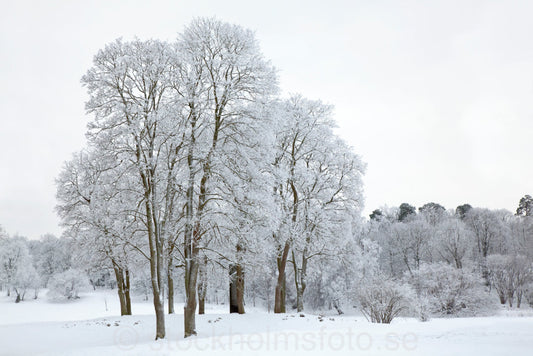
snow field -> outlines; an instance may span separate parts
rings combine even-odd
[[[119,309],[117,299],[112,291],[85,294],[80,300],[67,303],[52,303],[43,298],[16,304],[4,297],[0,301],[0,355],[204,355],[208,354],[235,355],[322,355],[331,353],[337,355],[504,355],[530,355],[533,348],[533,313],[528,308],[521,311],[505,310],[501,316],[473,318],[436,319],[423,323],[411,318],[397,318],[389,325],[368,323],[362,316],[326,316],[292,313],[280,315],[269,314],[259,309],[250,308],[246,315],[227,314],[226,306],[207,306],[206,315],[197,316],[197,336],[183,340],[183,315],[166,315],[167,339],[154,341],[155,321],[150,302],[136,301],[133,305],[133,312],[138,315],[120,317],[116,315]],[[182,305],[177,305],[175,310],[180,311]]]

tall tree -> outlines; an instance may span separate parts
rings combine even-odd
[[[359,214],[362,204],[362,197],[360,180],[364,167],[358,158],[338,139],[332,133],[334,123],[331,117],[331,108],[318,101],[311,101],[295,95],[281,104],[280,115],[284,117],[283,124],[278,128],[275,154],[273,165],[276,175],[274,190],[281,215],[277,229],[272,233],[277,250],[278,278],[275,293],[274,313],[285,313],[286,275],[286,265],[289,260],[293,264],[298,308],[303,310],[303,296],[306,286],[307,269],[309,261],[312,257],[325,254],[328,248],[334,249],[335,244],[326,242],[344,235],[341,231],[332,232],[335,227],[344,226],[346,216],[353,218]],[[344,231],[349,233],[349,228]]]
[[[416,207],[413,206],[407,203],[403,203],[399,206],[398,217],[398,221],[402,222],[406,220],[415,215],[416,215]]]
[[[474,237],[472,231],[468,229],[462,221],[454,217],[452,217],[442,222],[437,228],[437,230],[434,236],[435,239],[433,248],[435,249],[437,255],[450,264],[455,266],[457,268],[462,268],[466,257],[470,254],[473,248],[475,238]]]
[[[272,66],[261,56],[256,39],[251,31],[213,19],[195,19],[184,31],[177,42],[178,58],[174,87],[179,100],[183,102],[186,121],[186,170],[188,174],[186,189],[184,240],[185,290],[186,300],[184,314],[185,337],[196,334],[195,318],[199,252],[204,247],[204,235],[214,226],[211,220],[211,207],[217,200],[224,200],[215,182],[222,173],[221,167],[227,158],[224,154],[225,147],[234,145],[238,146],[242,135],[252,134],[253,120],[262,120],[250,116],[248,104],[263,100],[276,91],[276,77]]]
[[[134,183],[142,194],[140,203],[143,208],[142,218],[149,248],[149,257],[154,305],[156,316],[156,339],[165,338],[165,328],[163,298],[163,279],[166,267],[164,261],[165,232],[161,223],[161,218],[168,207],[162,203],[159,182],[168,176],[163,174],[162,154],[168,142],[175,139],[175,134],[167,129],[175,128],[178,124],[170,114],[168,105],[168,72],[171,67],[171,50],[167,44],[156,40],[124,42],[118,40],[106,46],[94,57],[93,66],[82,79],[82,83],[87,87],[90,97],[86,105],[88,112],[94,114],[95,119],[90,123],[89,139],[91,144],[100,147],[117,156],[117,160],[128,165],[136,175]]]
[[[372,212],[369,216],[371,220],[374,220],[379,221],[383,216],[383,214],[381,210],[380,209],[376,209],[372,211]]]
[[[435,226],[442,221],[445,216],[446,210],[443,206],[437,203],[431,202],[425,204],[419,208],[419,211],[426,220],[430,225]]]
[[[469,204],[458,205],[455,211],[455,214],[462,220],[464,220],[466,216],[466,215],[472,208],[473,207]]]
[[[131,315],[130,284],[130,265],[132,264],[134,251],[139,251],[146,257],[142,244],[136,238],[136,232],[140,227],[137,221],[137,203],[141,193],[133,188],[131,177],[121,164],[102,152],[83,151],[74,155],[73,159],[66,163],[57,180],[57,196],[58,204],[56,208],[61,219],[61,224],[67,229],[66,233],[80,249],[91,252],[91,258],[98,264],[110,267],[114,271],[117,284],[117,289],[122,315]]]
[[[475,237],[476,249],[475,247],[476,256],[482,270],[483,277],[485,278],[486,283],[489,283],[487,265],[487,256],[495,252],[495,247],[498,241],[503,238],[505,226],[503,225],[502,220],[498,218],[497,213],[488,209],[474,208],[467,213],[465,220],[467,226],[473,233]]]
[[[516,211],[516,215],[527,216],[533,216],[533,199],[530,195],[526,195],[520,199],[519,204],[519,205]]]

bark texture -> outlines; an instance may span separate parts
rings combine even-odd
[[[243,314],[245,313],[244,304],[244,270],[241,264],[232,264],[229,269],[230,279],[230,287],[229,285],[230,293],[229,303],[230,307],[230,313],[236,313]]]

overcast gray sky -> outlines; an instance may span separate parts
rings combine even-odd
[[[527,1],[249,1],[75,1],[1,0],[0,28],[0,223],[10,234],[19,233],[34,239],[47,232],[61,234],[55,212],[55,179],[64,161],[85,145],[85,126],[90,118],[84,114],[85,91],[80,84],[80,78],[91,65],[92,56],[107,43],[119,37],[130,39],[134,36],[172,40],[194,16],[214,16],[255,30],[264,54],[280,69],[280,82],[284,93],[297,93],[335,105],[339,132],[368,163],[365,179],[366,213],[382,205],[396,206],[403,202],[418,206],[433,200],[451,209],[464,202],[481,207],[515,209],[521,196],[533,193],[533,167],[531,157],[533,126],[533,1]]]

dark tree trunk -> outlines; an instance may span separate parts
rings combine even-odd
[[[289,251],[290,247],[288,240],[285,244],[281,254],[277,259],[278,275],[277,286],[276,284],[275,294],[274,313],[285,313],[286,311],[285,303],[286,295],[286,282],[285,273],[288,256]]]
[[[230,306],[230,313],[236,313],[243,314],[245,313],[244,304],[244,272],[243,267],[239,264],[232,264],[229,269],[230,281],[230,298],[229,302]]]
[[[199,305],[198,310],[198,314],[202,315],[205,314],[205,302],[207,291],[207,256],[204,255],[202,262],[199,267],[199,273],[197,290],[198,294]]]
[[[186,338],[196,334],[195,316],[197,304],[196,293],[197,295],[198,261],[198,254],[199,252],[195,242],[197,233],[197,227],[195,227],[194,233],[190,236],[191,240],[187,242],[187,237],[186,235],[185,254],[186,263],[185,272],[185,283],[186,301],[184,309],[184,337]]]
[[[199,300],[198,313],[201,315],[205,314],[205,296],[200,297],[199,295]]]
[[[190,258],[188,262],[187,261],[188,266],[186,267],[185,280],[186,302],[184,309],[184,338],[197,334],[196,330],[195,321],[195,314],[197,305],[196,294],[197,281],[198,269],[198,264],[195,258]]]
[[[167,272],[168,294],[168,312],[169,314],[173,314],[175,313],[174,306],[174,289],[173,272],[172,259],[173,258],[169,257]]]
[[[125,272],[125,277],[124,294],[126,305],[126,310],[127,314],[125,315],[132,315],[131,301],[130,294],[130,290],[131,286],[130,281],[130,274],[128,269],[126,269]]]
[[[153,231],[157,231],[154,225],[154,215],[150,199],[152,194],[146,193],[146,197],[145,205],[146,211],[148,236],[150,252],[150,270],[153,300],[156,317],[156,340],[165,338],[165,328],[164,305],[162,290],[162,272],[163,268],[162,263],[162,250],[161,241],[158,241],[158,235]]]
[[[155,175],[155,171],[153,168],[145,169],[144,168],[139,171],[141,177],[144,190],[144,203],[147,232],[148,236],[150,273],[154,307],[156,316],[156,340],[165,338],[165,325],[163,283],[163,275],[164,271],[163,260],[163,242],[160,234],[161,230],[154,209],[158,205],[155,201],[156,194]],[[140,146],[137,146],[137,158],[140,162],[142,155]],[[148,150],[148,156],[151,161],[153,152],[154,151]]]
[[[121,268],[113,261],[113,269],[115,274],[117,285],[117,291],[119,299],[121,312],[121,315],[128,315],[128,311],[124,287],[125,283],[124,282],[123,272]]]

